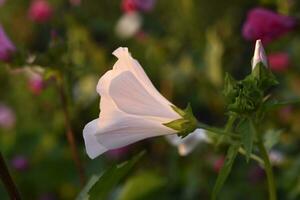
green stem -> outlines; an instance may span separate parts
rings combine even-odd
[[[198,123],[197,126],[199,128],[201,128],[213,133],[216,133],[223,136],[227,136],[232,137],[236,139],[239,139],[240,137],[239,135],[229,132],[225,130],[220,129],[215,127],[212,127],[208,125],[202,123]]]
[[[251,122],[251,123],[255,131],[258,138],[258,142],[257,144],[260,152],[262,156],[267,177],[268,185],[269,199],[272,200],[276,200],[277,198],[276,193],[276,189],[274,176],[272,166],[270,162],[269,156],[265,146],[263,142],[263,138],[262,138],[261,134],[258,133],[257,128],[257,127],[253,121],[252,119]]]

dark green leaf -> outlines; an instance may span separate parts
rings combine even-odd
[[[240,145],[233,145],[231,146],[230,146],[227,153],[225,162],[219,174],[213,190],[212,196],[212,200],[216,200],[217,196],[222,188],[226,180],[230,173],[234,162],[238,152],[239,146]]]
[[[145,153],[145,150],[134,157],[130,160],[114,166],[109,169],[103,173],[97,181],[93,180],[92,182],[96,182],[91,186],[87,186],[85,187],[90,187],[90,189],[88,193],[89,196],[84,198],[86,199],[93,200],[103,199],[107,199],[107,198],[109,194],[116,185],[127,175],[137,162]]]
[[[241,141],[244,147],[246,152],[246,156],[247,162],[249,161],[251,153],[252,153],[253,144],[255,137],[255,129],[252,124],[251,119],[247,118],[244,118],[240,123],[238,129],[242,136],[242,140]]]
[[[144,172],[131,178],[127,181],[120,194],[118,200],[142,200],[161,189],[167,184],[167,179],[162,176],[157,175],[152,172]]]

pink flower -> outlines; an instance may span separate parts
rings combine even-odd
[[[10,60],[12,55],[16,50],[15,46],[13,44],[7,36],[4,31],[3,27],[0,24],[0,60],[4,61],[8,61]]]
[[[246,21],[243,26],[242,32],[243,36],[246,40],[250,40],[253,41],[259,39],[261,39],[263,43],[268,43],[278,38],[288,32],[294,29],[296,25],[296,21],[294,18],[282,15],[281,15],[270,10],[269,10],[262,8],[255,8],[251,10],[248,13]]]
[[[272,71],[277,72],[282,72],[286,70],[287,70],[290,65],[290,59],[288,54],[284,52],[280,52],[278,53],[274,53],[269,55],[268,58],[270,67]]]
[[[0,0],[0,6],[2,6],[6,1],[7,0]]]
[[[19,171],[24,171],[28,169],[29,165],[28,161],[26,157],[22,155],[18,155],[16,156],[12,159],[11,164],[13,168]]]
[[[13,127],[14,125],[16,120],[14,112],[7,106],[3,104],[0,103],[0,128],[4,128],[8,129]]]
[[[53,8],[52,7],[48,2],[47,0],[33,0],[31,3],[28,14],[30,19],[35,22],[39,23],[43,23],[49,21],[52,16],[53,12]]]
[[[123,0],[122,3],[122,9],[124,12],[128,12],[137,11],[147,12],[151,11],[154,7],[156,1],[154,0]]]
[[[33,74],[29,79],[28,84],[29,89],[33,94],[38,95],[39,95],[44,88],[44,82],[43,77],[39,74],[35,73],[37,74]]]

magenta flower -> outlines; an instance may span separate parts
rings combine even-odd
[[[33,0],[31,3],[28,13],[30,19],[35,22],[39,23],[43,23],[49,21],[51,18],[53,13],[53,9],[51,5],[49,4],[47,0]]]
[[[108,157],[112,159],[118,159],[126,155],[129,151],[129,147],[121,147],[123,148],[114,149],[107,152]]]
[[[13,44],[7,36],[5,32],[4,31],[3,27],[0,24],[0,60],[4,61],[8,61],[10,60],[12,55],[16,50],[15,46]]]
[[[29,89],[33,94],[38,95],[39,95],[44,88],[44,81],[42,75],[36,73],[34,74],[33,74],[29,77],[28,84]]]
[[[16,156],[12,159],[11,164],[13,168],[19,171],[23,171],[28,169],[29,165],[29,163],[26,157],[22,155],[18,155]]]
[[[13,127],[14,125],[16,120],[14,112],[7,106],[3,104],[0,103],[0,128],[4,128],[8,129]]]
[[[122,10],[125,12],[140,11],[144,12],[148,12],[152,10],[153,10],[154,6],[156,1],[154,0],[123,0],[122,3]]]
[[[243,26],[242,31],[243,37],[247,40],[254,41],[258,39],[261,39],[263,43],[268,43],[276,39],[290,31],[294,29],[296,25],[296,21],[294,18],[278,14],[270,10],[262,8],[254,8],[248,12],[247,18]]]
[[[290,65],[290,58],[288,54],[284,52],[280,52],[278,53],[274,53],[269,55],[268,57],[269,65],[272,71],[277,72],[283,72],[288,69],[288,68]]]

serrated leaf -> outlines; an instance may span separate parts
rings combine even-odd
[[[246,158],[247,162],[249,161],[252,150],[255,137],[255,129],[251,121],[251,119],[247,118],[243,118],[245,119],[242,119],[238,127],[238,129],[242,136],[241,141],[243,146],[244,146],[246,153]]]
[[[269,68],[266,68],[261,62],[259,63],[258,63],[252,72],[252,74],[251,75],[256,78],[259,82],[258,83],[258,87],[264,91],[268,89],[273,86],[277,85],[278,83],[278,82],[273,74]]]
[[[152,172],[144,172],[142,173],[130,178],[125,184],[118,198],[116,199],[121,200],[141,200],[146,198],[150,195],[156,192],[164,187],[167,183],[167,179]]]
[[[218,177],[213,190],[212,196],[211,200],[216,200],[217,196],[222,188],[231,171],[232,167],[237,155],[239,147],[239,145],[233,145],[231,146],[230,146],[227,152],[226,159],[222,168],[220,172],[219,173]]]
[[[99,176],[97,180],[93,179],[91,183],[90,181],[83,190],[89,189],[89,190],[86,195],[82,195],[81,199],[79,195],[77,200],[90,200],[107,199],[107,198],[114,187],[125,177],[146,152],[142,151],[131,159],[131,160],[120,163],[122,164],[112,166],[111,168],[107,170],[100,176]],[[81,192],[84,194],[85,192],[86,191]]]

